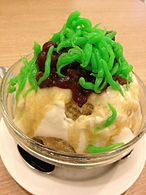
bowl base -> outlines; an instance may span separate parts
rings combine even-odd
[[[101,176],[102,176],[107,173],[108,170],[110,170],[116,166],[116,163],[114,163],[110,164],[110,165],[93,168],[84,168],[66,167],[56,166],[45,162],[33,156],[27,152],[21,147],[18,145],[17,144],[17,148],[19,152],[19,153],[24,161],[27,165],[28,167],[36,171],[48,174],[50,174],[55,177],[66,180],[70,180],[74,181],[94,179],[94,178],[98,178]]]
[[[143,149],[146,147],[146,145],[144,137],[140,140],[133,151],[129,157],[120,161],[115,163],[113,167],[109,168],[107,172],[94,178],[95,179],[82,180],[74,181],[61,179],[62,176],[60,171],[60,179],[59,176],[59,170],[57,175],[49,174],[49,175],[33,170],[27,166],[24,162],[17,149],[17,145],[12,137],[9,133],[2,119],[0,125],[0,152],[1,158],[5,166],[10,174],[15,180],[17,182],[25,189],[31,193],[40,195],[44,194],[48,194],[57,195],[57,194],[64,195],[84,194],[85,195],[93,194],[97,194],[108,195],[118,194],[118,195],[123,193],[136,181],[140,174],[144,166],[146,157],[146,150]],[[73,174],[79,174],[77,171]],[[54,171],[57,169],[55,167]]]

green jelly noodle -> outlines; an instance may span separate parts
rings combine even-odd
[[[112,144],[107,146],[99,147],[91,145],[88,145],[86,149],[86,152],[93,154],[96,153],[100,153],[107,152],[114,149],[118,148],[124,145],[124,143],[114,143],[116,144]]]
[[[93,132],[96,133],[102,130],[103,129],[108,127],[113,124],[113,123],[116,119],[117,115],[117,111],[116,110],[113,106],[114,105],[108,104],[108,106],[111,112],[111,114],[103,123],[98,126],[94,128]]]
[[[16,91],[16,95],[17,99],[23,90],[28,80],[29,84],[30,82],[31,87],[26,94],[30,91],[33,90],[37,91],[38,87],[43,81],[49,77],[50,73],[51,56],[54,50],[58,52],[64,48],[69,48],[68,52],[65,52],[60,55],[57,64],[57,72],[60,77],[66,76],[62,74],[62,68],[74,62],[78,62],[81,67],[86,70],[91,72],[89,73],[95,77],[95,82],[90,82],[86,81],[86,78],[81,77],[79,80],[79,84],[84,88],[92,91],[96,93],[101,93],[105,86],[109,85],[115,90],[119,91],[123,96],[123,93],[119,83],[113,80],[112,76],[115,75],[119,76],[127,80],[127,83],[133,79],[131,77],[132,67],[126,60],[123,55],[123,48],[121,44],[113,40],[115,38],[116,32],[114,31],[107,31],[109,30],[99,28],[99,25],[92,26],[92,24],[90,20],[86,18],[80,18],[80,11],[75,11],[70,14],[66,22],[62,28],[59,32],[55,33],[49,41],[53,41],[57,44],[57,48],[51,47],[48,52],[47,57],[45,64],[45,71],[43,75],[37,83],[36,76],[38,69],[36,64],[36,60],[39,54],[42,50],[41,46],[37,43],[34,44],[34,56],[29,62],[26,57],[22,57],[23,66],[20,71],[18,75],[10,80],[9,87],[9,92],[12,93]]]

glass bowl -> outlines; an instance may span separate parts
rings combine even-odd
[[[133,150],[135,145],[144,134],[144,132],[146,125],[146,92],[145,87],[143,83],[139,78],[140,77],[136,76],[139,84],[140,92],[140,102],[142,114],[142,122],[141,126],[138,130],[137,133],[138,132],[132,140],[126,144],[120,147],[107,152],[95,154],[74,154],[62,152],[55,151],[49,148],[48,148],[27,136],[16,126],[13,120],[13,111],[12,113],[14,103],[15,101],[15,96],[14,92],[13,94],[8,93],[8,90],[9,80],[18,73],[22,65],[21,60],[18,60],[15,64],[10,67],[4,76],[2,80],[1,87],[1,91],[0,95],[2,115],[7,128],[12,136],[16,142],[18,144],[25,150],[32,155],[41,160],[51,164],[64,167],[83,168],[94,168],[96,167],[109,165],[121,159]]]

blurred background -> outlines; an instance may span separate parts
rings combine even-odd
[[[0,66],[9,66],[13,64],[22,55],[30,53],[32,50],[32,46],[35,41],[42,43],[49,39],[50,35],[54,32],[58,31],[65,21],[69,13],[74,10],[80,10],[83,17],[88,17],[94,24],[101,23],[101,26],[108,29],[117,31],[116,39],[122,43],[124,47],[124,52],[127,59],[136,69],[136,71],[142,78],[146,74],[146,70],[143,65],[146,64],[146,59],[141,57],[146,50],[145,46],[146,44],[146,36],[142,36],[146,31],[146,19],[146,6],[142,0],[99,0],[43,0],[40,1],[36,0],[15,0],[11,1],[7,0],[0,0]],[[139,71],[139,67],[141,67],[142,71]]]
[[[75,10],[81,10],[81,17],[87,17],[94,23],[92,24],[100,23],[103,28],[117,31],[116,40],[120,42],[124,47],[124,54],[129,63],[134,66],[134,70],[146,84],[146,12],[146,5],[143,0],[40,0],[42,1],[34,0],[0,0],[0,66],[10,66],[22,56],[32,52],[32,48],[34,41],[38,42],[42,44],[48,40],[51,34],[58,31],[64,23],[69,13]],[[26,194],[10,177],[0,161],[0,191],[5,194]],[[146,165],[143,173],[136,184],[125,195],[141,195],[146,194],[146,185],[145,181],[146,171]]]

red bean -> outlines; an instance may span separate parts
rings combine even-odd
[[[38,66],[40,71],[44,71],[45,64],[46,58],[46,52],[42,51],[43,52],[40,52],[36,61],[36,63]]]
[[[123,85],[127,83],[127,80],[117,75],[114,75],[113,78],[113,80],[118,81],[120,85]]]
[[[39,81],[39,79],[43,76],[43,72],[41,71],[39,71],[36,76],[36,80]]]
[[[55,52],[53,52],[51,60],[51,64],[52,66],[56,66],[59,56],[59,54]]]
[[[52,41],[50,41],[46,42],[43,46],[42,49],[44,52],[48,52],[49,48],[54,45],[55,47],[56,45],[56,43]]]

